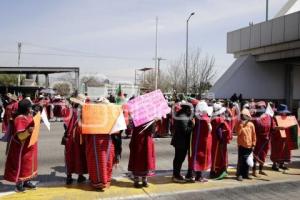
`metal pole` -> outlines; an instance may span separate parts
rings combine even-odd
[[[21,46],[22,46],[21,42],[18,42],[18,69],[20,66],[20,62],[21,50]],[[18,76],[18,86],[20,86],[21,78],[20,77],[20,73]]]
[[[185,61],[186,66],[185,77],[186,75],[185,80],[186,78],[185,82],[186,84],[185,87],[186,85],[185,92],[187,95],[188,91],[188,24],[189,20],[187,20],[186,25],[186,63]]]
[[[156,32],[155,47],[155,90],[157,90],[158,86],[158,72],[157,68],[158,60],[157,55],[158,53],[157,54],[158,49],[157,51],[158,47],[157,43],[158,37],[158,17],[156,17]]]
[[[268,21],[269,5],[269,0],[266,0],[266,21]]]
[[[160,70],[160,61],[165,60],[166,60],[166,59],[159,57],[157,58],[158,62],[158,87],[160,84],[160,73],[161,75]]]
[[[185,61],[186,67],[185,74],[186,78],[185,76],[186,80],[186,86],[185,91],[187,95],[188,91],[188,24],[191,17],[192,16],[195,14],[194,12],[190,14],[186,22],[186,63]]]
[[[136,72],[137,70],[135,68],[135,83],[134,81],[135,85],[134,83],[135,87],[137,84],[137,76]]]

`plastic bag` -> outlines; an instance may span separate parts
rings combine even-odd
[[[246,163],[247,161],[247,163],[249,167],[253,167],[254,166],[254,162],[253,151],[248,157]]]

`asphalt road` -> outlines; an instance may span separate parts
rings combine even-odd
[[[63,133],[63,126],[61,122],[56,122],[51,124],[51,129],[50,133],[43,124],[41,127],[41,132],[39,141],[38,145],[39,149],[38,154],[38,171],[39,175],[37,180],[43,183],[56,182],[60,182],[64,181],[65,176],[64,157],[64,147],[60,144]],[[155,144],[157,159],[157,173],[166,173],[170,174],[172,170],[172,165],[174,153],[174,148],[170,144],[170,138],[155,138]],[[123,139],[123,149],[122,158],[120,164],[114,169],[113,174],[114,177],[126,176],[127,172],[128,159],[129,155],[129,146],[128,146],[130,139]],[[229,162],[231,166],[235,166],[237,161],[237,152],[235,139],[229,146]],[[2,175],[3,175],[5,163],[5,155],[4,155],[6,143],[0,142],[0,181],[4,180]],[[300,151],[294,151],[293,154],[294,155],[293,160],[300,160]],[[183,169],[187,169],[187,160],[183,164]]]

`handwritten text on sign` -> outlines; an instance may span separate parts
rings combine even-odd
[[[171,110],[168,105],[161,91],[160,90],[156,90],[156,91],[151,92],[137,97],[131,100],[127,103],[129,112],[130,112],[133,119],[134,124],[136,127],[146,123],[156,118],[158,118],[165,117]]]

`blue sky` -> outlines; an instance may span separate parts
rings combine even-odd
[[[259,0],[127,0],[25,0],[0,0],[0,66],[17,66],[17,60],[17,42],[22,42],[22,53],[37,53],[50,55],[41,55],[21,54],[21,66],[79,66],[82,73],[102,74],[115,81],[134,81],[134,69],[154,66],[155,30],[155,16],[159,17],[158,36],[158,55],[168,60],[160,62],[162,69],[166,69],[171,63],[179,58],[185,51],[185,27],[186,19],[191,12],[197,13],[190,19],[189,34],[190,50],[200,48],[203,53],[215,56],[218,75],[222,74],[234,60],[232,55],[226,54],[226,32],[246,26],[251,22],[257,23],[265,20],[265,0]],[[287,0],[270,0],[270,17],[274,16]]]

